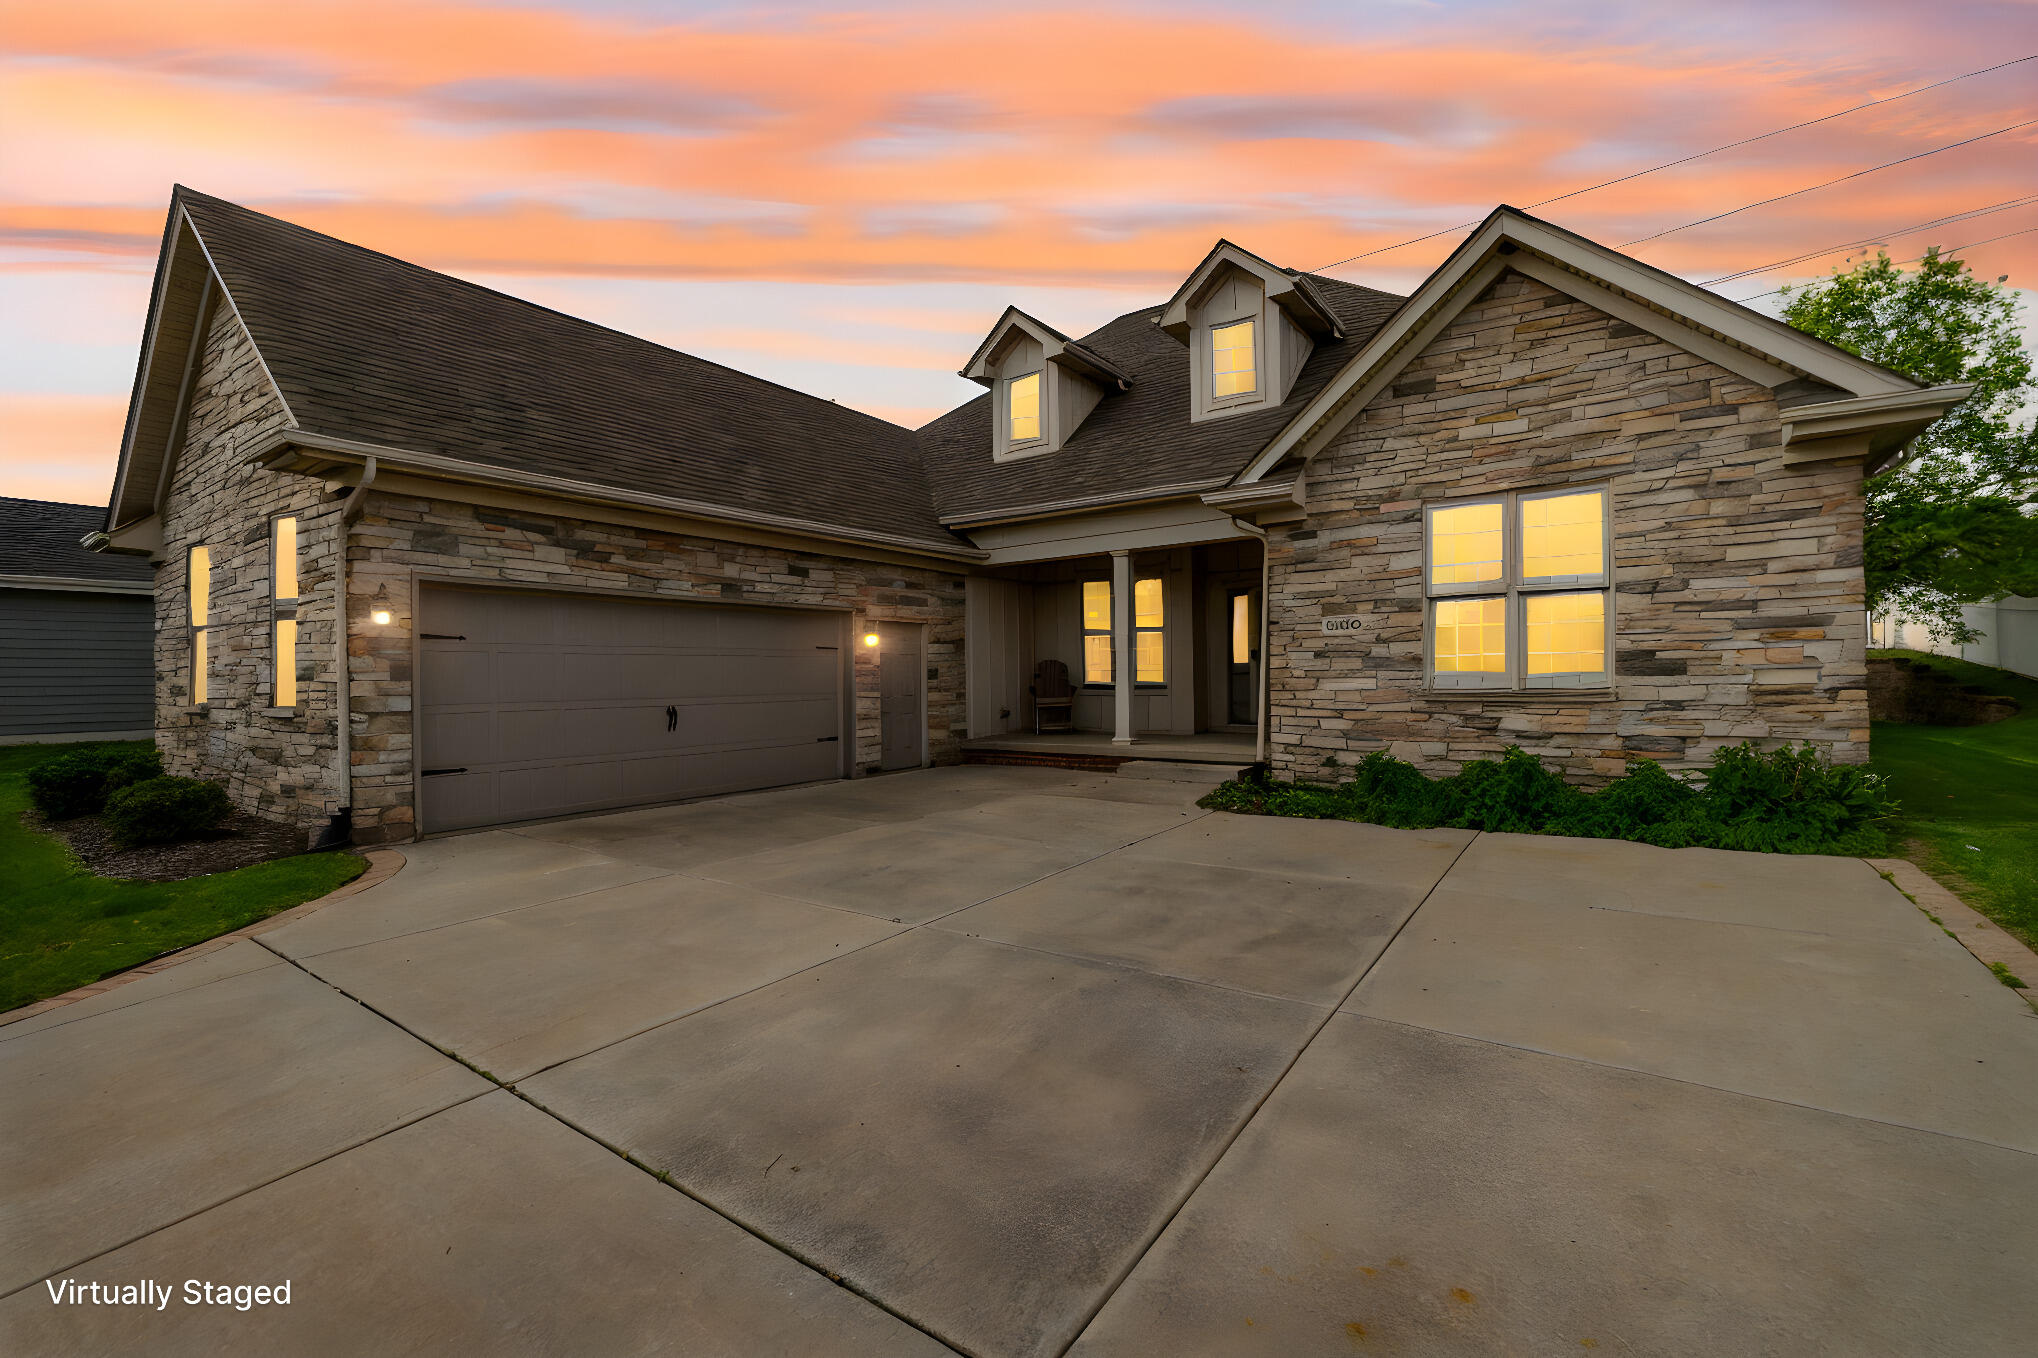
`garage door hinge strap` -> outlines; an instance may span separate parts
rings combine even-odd
[[[824,743],[839,741],[839,736],[831,736],[818,737],[816,743]]]
[[[464,773],[468,771],[466,767],[458,767],[456,768],[448,768],[426,769],[422,770],[422,776],[432,776]]]
[[[420,639],[437,639],[465,641],[467,638],[463,635],[427,633],[419,633]]]

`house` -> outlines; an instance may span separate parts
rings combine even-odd
[[[310,830],[346,825],[360,842],[939,762],[982,748],[1028,749],[1035,665],[1061,660],[1078,686],[1073,716],[1096,751],[1126,755],[1180,741],[1225,741],[1290,778],[1384,747],[1439,772],[1516,742],[1590,781],[1639,756],[1687,766],[1724,741],[1810,740],[1845,762],[1867,757],[1860,481],[1966,392],[1918,384],[1526,214],[1498,208],[1410,298],[1288,269],[1221,241],[1164,301],[1077,338],[1009,309],[961,366],[986,393],[916,432],[181,188],[172,200],[103,547],[157,562],[157,737],[173,769],[225,779],[241,806]]]
[[[144,559],[91,552],[80,545],[82,537],[103,527],[107,510],[99,506],[0,497],[0,744],[148,739],[154,728],[153,571]]]

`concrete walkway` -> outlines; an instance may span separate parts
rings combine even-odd
[[[393,880],[277,929],[79,1003],[0,1027],[0,1353],[680,1353],[684,1354],[1623,1353],[1966,1354],[2025,1352],[2038,1332],[2038,1017],[1863,862],[1221,816],[1195,809],[1196,785],[1038,769],[967,766],[424,842]],[[48,1278],[109,1286],[155,1279],[177,1292],[165,1309],[51,1302]],[[185,1305],[183,1281],[292,1285],[289,1306]]]

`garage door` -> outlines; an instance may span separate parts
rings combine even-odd
[[[843,615],[429,585],[420,595],[418,709],[420,829],[440,831],[836,777],[842,775]]]

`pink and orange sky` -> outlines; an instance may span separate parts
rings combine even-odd
[[[405,0],[179,0],[175,3],[0,3],[0,494],[102,503],[109,489],[168,194],[176,181],[914,426],[978,391],[953,374],[1008,301],[1073,334],[1164,297],[1220,235],[1292,267],[1311,268],[1729,142],[2038,51],[2038,7],[2026,0],[1642,3],[1108,3],[1028,12],[967,6]],[[1978,272],[2027,281],[2038,256],[2038,202],[1906,235],[1897,228],[2038,196],[2038,127],[2028,127],[1633,247],[1639,258],[1699,281],[1880,234],[1898,258],[2004,235],[1968,254]],[[2030,62],[1549,206],[1540,215],[1612,245],[2038,116],[2038,62]],[[1406,292],[1456,244],[1457,232],[1331,270],[1352,280]],[[1718,286],[1742,299],[1840,263],[1841,252]]]

